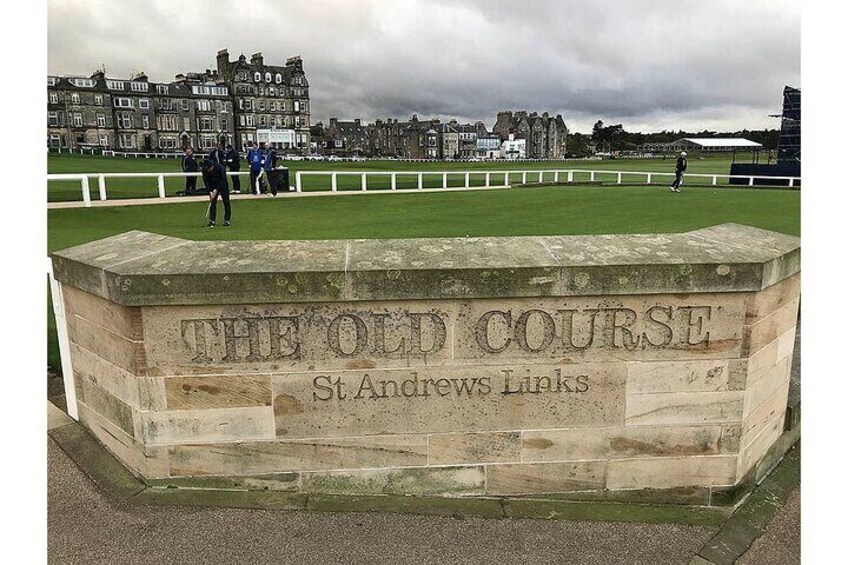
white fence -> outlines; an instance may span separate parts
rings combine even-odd
[[[75,388],[73,381],[73,371],[70,353],[70,347],[65,316],[64,296],[62,284],[53,277],[52,262],[48,256],[47,261],[47,271],[50,287],[55,324],[60,354],[60,360],[66,398],[67,414],[78,421],[77,406]]]
[[[304,178],[308,176],[329,177],[329,188],[309,189],[318,192],[339,192],[338,177],[350,176],[359,177],[360,191],[387,192],[398,190],[398,178],[413,179],[418,190],[424,189],[424,179],[440,178],[441,189],[465,189],[506,187],[531,183],[575,183],[575,175],[588,176],[588,182],[611,182],[621,185],[625,176],[631,177],[627,184],[642,183],[650,185],[658,177],[670,181],[675,175],[669,172],[619,171],[574,169],[548,169],[544,170],[472,170],[426,171],[300,171],[294,172],[293,187],[298,192],[304,192]],[[91,189],[91,178],[96,179],[100,201],[107,200],[107,179],[145,178],[156,179],[156,187],[159,198],[166,199],[165,178],[198,176],[202,173],[169,172],[165,173],[83,173],[47,174],[47,181],[79,181],[84,207],[90,207],[92,202]],[[702,178],[708,185],[717,186],[719,179],[743,179],[747,185],[753,187],[756,180],[775,181],[788,181],[788,187],[799,187],[801,178],[784,176],[779,177],[717,174],[685,174],[685,181]],[[368,181],[377,177],[390,177],[389,188],[369,188]],[[483,178],[483,184],[471,183],[471,175]],[[450,184],[449,177],[462,177],[462,182]],[[249,172],[228,172],[227,176],[246,175]]]

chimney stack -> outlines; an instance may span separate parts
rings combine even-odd
[[[264,64],[263,57],[260,51],[259,53],[254,53],[251,57],[251,64],[257,66],[263,66]]]

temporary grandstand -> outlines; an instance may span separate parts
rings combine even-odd
[[[664,153],[681,151],[707,153],[755,152],[762,150],[763,146],[759,143],[743,138],[683,138],[670,143],[647,143],[640,146],[639,151],[646,153]]]

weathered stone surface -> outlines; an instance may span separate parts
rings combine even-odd
[[[621,296],[562,298],[478,300],[462,302],[457,317],[454,354],[457,362],[469,363],[496,364],[517,360],[542,363],[557,360],[563,363],[616,360],[719,359],[739,357],[741,345],[741,324],[744,317],[744,294],[705,294],[684,296],[671,295],[628,297]]]
[[[755,353],[768,344],[795,326],[797,322],[798,310],[800,299],[796,298],[760,320],[751,326],[746,332],[747,350],[749,355]]]
[[[787,379],[766,399],[757,406],[752,409],[751,413],[746,416],[743,422],[742,431],[742,437],[744,442],[750,442],[752,438],[756,437],[767,425],[782,414],[785,414],[787,409],[787,398],[790,383]]]
[[[662,393],[675,392],[719,392],[741,390],[745,388],[746,366],[744,361],[732,359],[730,360],[719,360],[672,362],[645,362],[628,364],[628,377],[627,386],[628,394]]]
[[[163,379],[166,396],[166,405],[168,410],[200,410],[212,408],[222,408],[260,406],[271,406],[271,384],[270,377],[266,375],[251,375],[249,376],[214,377],[177,377]]]
[[[650,426],[555,430],[522,431],[521,461],[551,461],[678,456],[709,455],[725,453],[735,453],[739,447],[739,426],[726,425],[703,426]]]
[[[241,408],[147,412],[140,414],[140,438],[148,445],[158,445],[188,443],[211,443],[229,441],[244,441],[275,438],[273,412],[270,407],[250,407]]]
[[[607,465],[607,488],[613,490],[637,488],[667,488],[683,486],[711,486],[730,485],[735,482],[737,457],[731,455],[721,456],[701,456],[610,460]]]
[[[521,432],[512,432],[455,433],[429,435],[429,465],[439,465],[467,463],[518,462],[521,457]]]
[[[485,486],[485,474],[483,466],[466,466],[462,467],[438,467],[399,469],[302,473],[302,489],[306,492],[345,494],[405,494],[428,495],[460,495],[483,494]]]
[[[734,224],[726,224],[683,234],[431,239],[368,241],[191,242],[137,231],[53,253],[54,272],[60,281],[126,305],[274,303],[348,299],[361,300],[612,294],[650,294],[692,292],[741,292],[761,290],[798,272],[800,265],[800,244],[798,238]]]
[[[77,390],[81,393],[77,400],[83,402],[89,407],[107,420],[121,429],[131,437],[135,436],[132,408],[89,379],[76,372],[75,377],[78,381],[80,386]]]
[[[140,313],[140,309],[122,306],[96,295],[79,290],[66,284],[63,288],[63,297],[67,316],[75,315],[86,319],[92,323],[106,330],[131,340],[142,340],[142,327]]]
[[[76,377],[88,379],[128,405],[137,409],[142,408],[139,391],[139,383],[141,379],[128,371],[103,359],[86,349],[72,343],[70,349],[73,369]]]
[[[580,461],[561,463],[537,463],[494,465],[486,465],[486,493],[495,495],[512,494],[547,493],[594,490],[604,488],[606,461]]]
[[[742,420],[744,391],[732,391],[728,392],[668,393],[627,395],[626,425],[695,424],[737,422]]]
[[[305,471],[361,468],[423,466],[427,464],[427,437],[422,435],[391,435],[391,436],[293,441],[244,442],[240,443],[205,445],[182,445],[169,447],[172,476],[214,475],[241,475],[262,474],[285,471]]]
[[[79,316],[73,315],[66,318],[69,342],[89,351],[100,358],[121,368],[132,374],[139,375],[145,374],[146,364],[142,342],[131,340],[106,330]]]
[[[211,307],[156,307],[143,309],[143,318],[147,335],[145,341],[148,370],[150,375],[239,374],[340,369],[358,369],[445,364],[451,359],[455,305],[444,301],[425,301],[412,303],[330,303],[306,305],[233,306]]]
[[[782,360],[777,362],[773,367],[762,370],[763,374],[757,378],[745,391],[744,404],[744,416],[746,417],[763,404],[774,392],[788,383],[790,377],[791,361],[788,357]]]
[[[749,296],[746,312],[746,324],[752,325],[781,308],[800,296],[800,272],[794,275],[758,292],[753,293]]]
[[[759,434],[753,437],[744,436],[738,459],[737,476],[741,478],[767,453],[770,447],[783,433],[785,414],[779,412],[774,415],[773,419],[765,423],[760,429]]]
[[[78,409],[80,420],[109,451],[123,463],[136,473],[142,476],[151,478],[164,477],[168,476],[168,455],[166,449],[154,446],[144,445],[136,441],[120,428],[98,414],[84,403],[79,402]]]
[[[378,370],[340,371],[274,376],[274,409],[277,435],[283,438],[331,437],[397,433],[425,433],[491,431],[517,429],[620,424],[624,422],[625,372],[624,366],[612,364],[571,365],[429,368],[390,371]]]

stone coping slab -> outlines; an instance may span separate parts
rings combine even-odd
[[[729,223],[680,234],[496,237],[371,240],[244,241],[192,241],[140,231],[133,231],[52,253],[54,276],[61,282],[125,306],[284,303],[391,300],[642,294],[759,291],[800,271],[800,238],[737,224]]]

